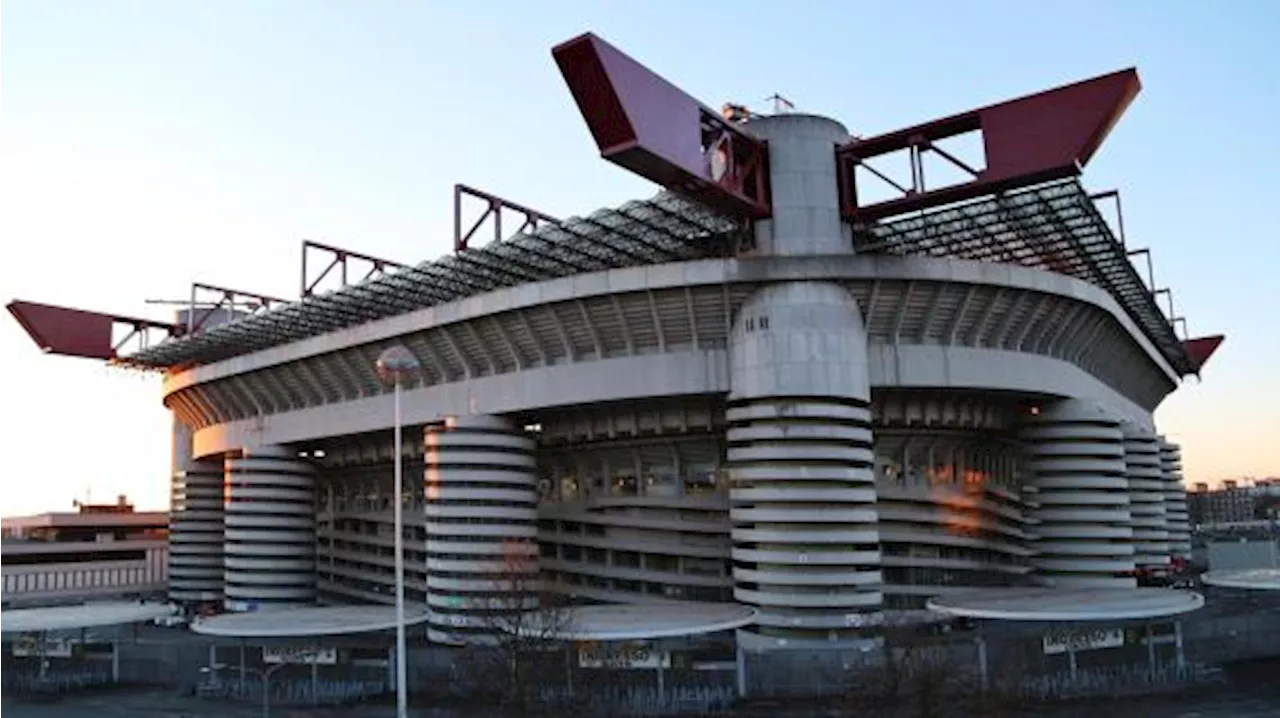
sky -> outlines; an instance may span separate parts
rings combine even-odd
[[[652,194],[656,187],[600,159],[548,52],[554,44],[591,29],[714,108],[729,100],[768,111],[764,98],[780,92],[802,111],[836,116],[858,135],[877,133],[1130,66],[1137,66],[1145,88],[1084,174],[1090,190],[1122,189],[1129,243],[1153,248],[1157,284],[1171,287],[1193,335],[1225,332],[1228,339],[1198,381],[1191,379],[1157,409],[1157,424],[1182,447],[1188,481],[1280,474],[1280,323],[1277,319],[1277,182],[1271,162],[1279,155],[1280,55],[1271,30],[1280,25],[1280,5],[1263,2],[928,2],[651,0],[643,3],[260,0],[5,0],[0,27],[0,302],[18,298],[129,315],[165,318],[173,307],[144,304],[147,299],[183,299],[194,281],[296,297],[301,239],[321,240],[402,262],[419,262],[451,250],[453,183],[471,184],[562,217]],[[142,508],[167,507],[171,418],[160,402],[160,379],[77,359],[43,356],[7,314],[0,316],[0,443],[6,467],[0,514],[70,509],[73,499],[103,501],[125,492]]]

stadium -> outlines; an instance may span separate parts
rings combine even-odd
[[[301,296],[290,301],[200,284],[175,320],[156,321],[15,300],[8,308],[43,350],[163,373],[163,402],[174,414],[169,598],[239,611],[394,601],[393,505],[406,508],[406,597],[426,606],[429,636],[466,642],[513,565],[538,573],[552,591],[584,604],[734,604],[754,609],[737,640],[756,650],[855,640],[894,615],[913,616],[932,598],[978,587],[1126,588],[1163,573],[1191,552],[1179,447],[1163,438],[1152,412],[1187,376],[1196,376],[1224,338],[1189,336],[1167,289],[1152,284],[1150,251],[1126,245],[1118,193],[1087,190],[1081,172],[1141,88],[1131,69],[871,137],[855,137],[835,119],[793,112],[759,115],[733,105],[714,111],[590,33],[557,46],[552,53],[602,157],[663,187],[655,196],[563,220],[460,184],[456,190],[455,253],[411,267],[312,241],[304,243]],[[408,350],[417,369],[398,393],[379,377],[375,362],[395,345]],[[404,496],[392,492],[396,416],[403,421]],[[961,158],[963,141],[977,142],[979,159]],[[463,205],[477,200],[485,209],[473,224]],[[340,277],[342,287],[319,292],[320,279]]]

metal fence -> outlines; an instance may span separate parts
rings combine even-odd
[[[1280,602],[1220,601],[1184,619],[1178,633],[1166,622],[1147,639],[1144,625],[1127,626],[1124,646],[1065,655],[1046,653],[1042,640],[1045,627],[988,625],[975,632],[952,633],[861,650],[803,650],[744,654],[743,663],[747,699],[775,699],[787,706],[800,697],[876,695],[953,694],[987,691],[1032,700],[1152,692],[1220,681],[1222,663],[1280,655]],[[523,674],[527,689],[519,699],[569,715],[617,715],[716,714],[738,703],[738,675],[732,662],[709,671],[682,665],[660,671],[583,668],[572,652],[556,651],[540,656]],[[134,642],[123,636],[116,657],[120,683],[162,685],[218,700],[261,701],[261,652],[256,648],[188,641]],[[271,702],[283,705],[332,704],[364,700],[390,690],[389,652],[372,651],[370,660],[331,666],[285,666],[270,677]],[[410,648],[408,667],[410,691],[427,694],[422,700],[447,699],[480,705],[505,697],[506,675],[477,661],[478,650],[428,646]],[[38,659],[4,656],[2,685],[6,695],[65,693],[111,682],[111,656],[49,660],[42,668]]]
[[[293,678],[269,681],[270,705],[327,705],[363,701],[386,693],[386,682],[376,681],[318,679],[314,680]],[[202,698],[244,701],[259,703],[263,700],[263,681],[255,677],[243,681],[236,679],[211,679],[197,686],[196,694]]]

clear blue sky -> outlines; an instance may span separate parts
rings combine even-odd
[[[300,238],[323,239],[393,259],[419,261],[450,249],[452,183],[465,181],[563,217],[651,193],[652,186],[600,160],[549,55],[550,46],[590,28],[713,106],[729,100],[765,107],[762,98],[779,91],[804,111],[834,115],[859,134],[873,133],[1136,64],[1146,88],[1085,175],[1091,189],[1123,188],[1130,240],[1155,248],[1158,283],[1171,285],[1194,333],[1225,332],[1230,337],[1198,386],[1193,380],[1162,406],[1156,417],[1184,449],[1190,480],[1280,472],[1277,289],[1277,181],[1280,52],[1274,44],[1280,5],[1264,2],[752,2],[425,2],[10,0],[4,3],[0,67],[0,301],[17,297],[123,313],[162,315],[142,299],[186,297],[193,279],[292,297],[297,291]],[[167,506],[169,418],[159,403],[159,382],[80,360],[43,357],[8,317],[0,317],[0,441],[6,466],[4,514],[68,507],[91,486],[95,500],[127,492],[145,506]]]

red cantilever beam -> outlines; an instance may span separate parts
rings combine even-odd
[[[1183,342],[1184,349],[1191,360],[1194,370],[1197,374],[1221,345],[1225,339],[1225,335],[1213,335],[1204,337],[1189,339]]]
[[[770,216],[766,144],[746,134],[694,98],[594,34],[587,33],[556,46],[551,52],[604,158],[669,189],[687,195],[719,211],[750,219]]]
[[[22,301],[13,301],[6,306],[9,311],[40,348],[45,353],[105,360],[116,360],[119,343],[113,342],[112,332],[117,324],[133,327],[133,334],[150,329],[161,329],[174,336],[181,330],[175,325],[154,321]]]
[[[1141,89],[1138,73],[1132,68],[866,139],[857,139],[837,149],[841,188],[842,211],[848,219],[863,222],[1036,183],[1078,175]],[[987,166],[969,182],[932,191],[909,191],[904,197],[866,205],[859,205],[853,171],[857,165],[869,159],[908,148],[929,149],[933,142],[976,130],[982,131]]]

